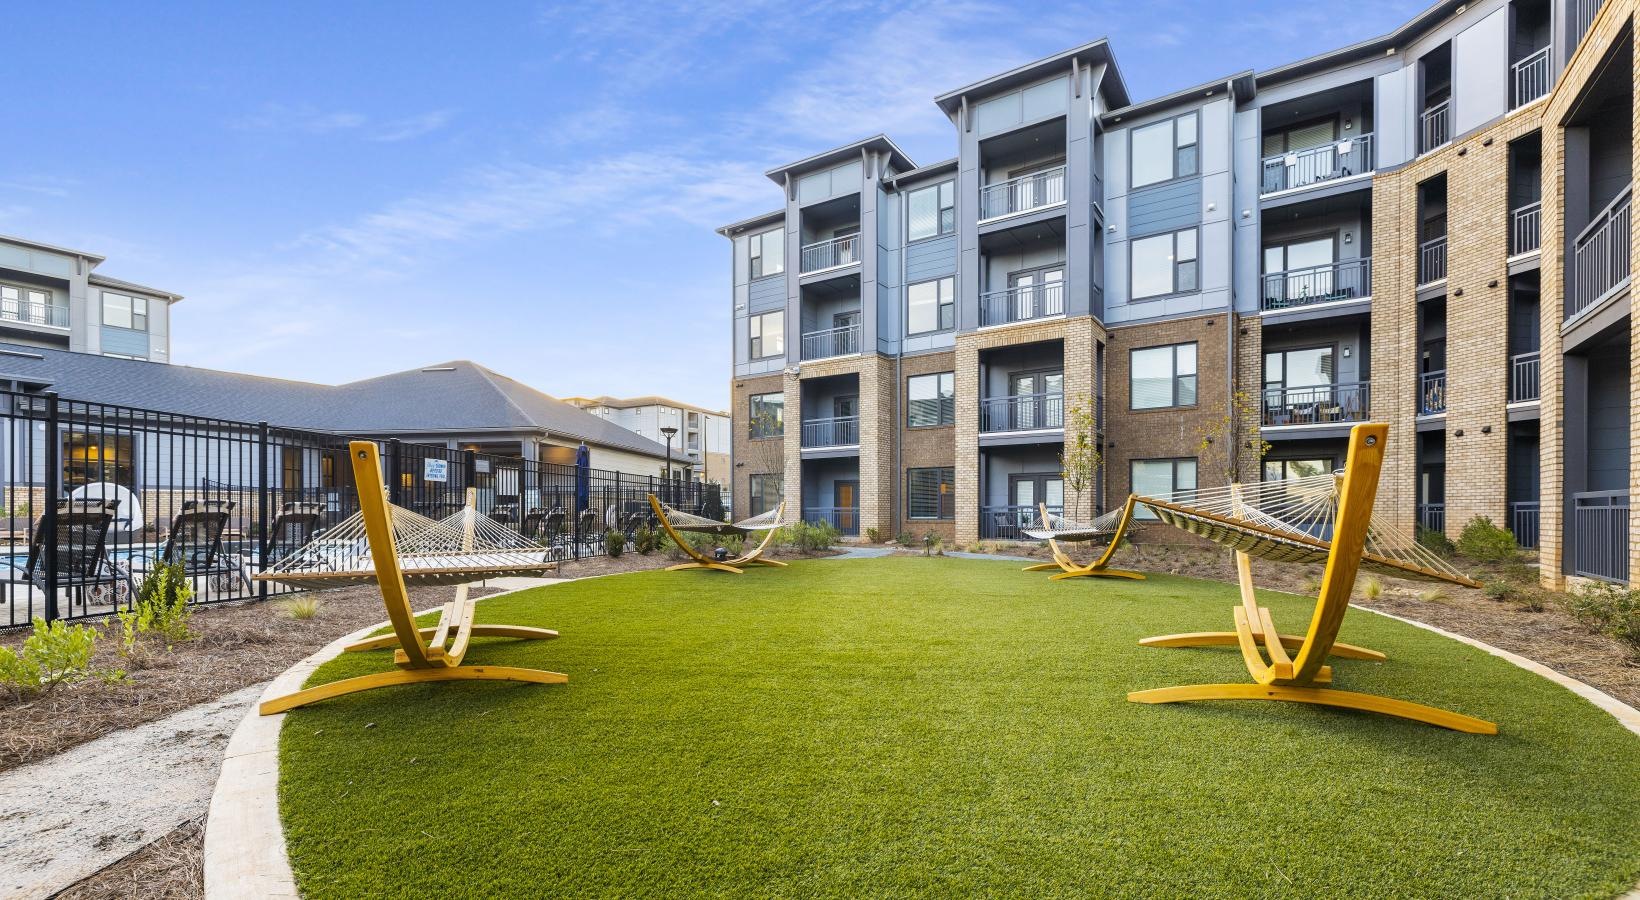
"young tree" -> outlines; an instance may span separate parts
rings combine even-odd
[[[1248,392],[1237,390],[1233,395],[1224,415],[1203,425],[1198,431],[1198,454],[1204,461],[1213,460],[1220,468],[1225,485],[1243,480],[1238,472],[1244,461],[1255,469],[1272,447],[1261,435],[1262,410],[1259,397]],[[1247,477],[1257,479],[1256,471],[1247,472]]]
[[[1098,428],[1097,405],[1086,395],[1082,395],[1066,410],[1064,418],[1064,442],[1060,460],[1065,488],[1073,492],[1077,512],[1082,512],[1082,503],[1086,501],[1086,518],[1091,519],[1094,511],[1094,491],[1099,473],[1105,462],[1098,445]]]

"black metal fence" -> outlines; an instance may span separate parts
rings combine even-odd
[[[0,628],[27,625],[35,616],[49,620],[103,617],[131,606],[144,575],[162,561],[183,565],[198,604],[242,600],[290,590],[250,579],[252,575],[358,509],[345,435],[62,399],[53,394],[0,391],[0,496],[8,547],[0,565]],[[606,534],[614,529],[629,539],[636,528],[654,525],[646,497],[653,492],[674,507],[700,514],[722,514],[718,486],[495,455],[471,450],[374,438],[382,451],[384,481],[392,503],[437,520],[461,510],[471,487],[477,511],[524,533],[557,560],[604,554]]]

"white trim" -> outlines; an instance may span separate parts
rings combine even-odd
[[[1063,426],[1038,429],[995,431],[980,431],[976,433],[981,440],[992,437],[1007,436],[1039,436],[1051,434],[1060,434],[1062,439],[1064,430]]]
[[[1301,423],[1285,425],[1260,425],[1260,431],[1278,431],[1284,433],[1300,433],[1304,431],[1333,429],[1338,428],[1346,428],[1369,421],[1371,419],[1361,419],[1357,420],[1344,420],[1328,423]]]
[[[1284,197],[1310,191],[1321,187],[1352,183],[1358,181],[1370,181],[1376,170],[1374,169],[1341,178],[1318,180],[1305,185],[1285,189],[1278,191],[1259,195],[1259,201]]]
[[[1010,218],[1062,207],[1068,207],[1068,201],[1062,200],[1036,207],[978,220],[976,225],[984,225],[1005,220]]]
[[[1353,304],[1370,304],[1373,295],[1369,294],[1362,297],[1293,306],[1276,309],[1263,309],[1259,310],[1259,316],[1274,316],[1319,310],[1325,311],[1344,308]]]
[[[862,265],[862,260],[857,260],[852,262],[839,264],[812,271],[799,273],[800,279],[858,266]]]
[[[1068,317],[1064,312],[1035,318],[1018,320],[1011,322],[979,327],[976,332],[986,332],[1031,325],[1037,323],[1063,320]]]
[[[1506,265],[1524,261],[1541,255],[1541,242],[1539,248],[1535,249],[1511,256],[1507,257],[1505,261]]]
[[[853,358],[863,356],[861,351],[854,352],[800,360],[799,365],[849,358]]]
[[[858,450],[860,446],[857,442],[852,444],[827,446],[821,447],[800,447],[800,453],[817,452],[826,452],[837,451]]]

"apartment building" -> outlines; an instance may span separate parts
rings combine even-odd
[[[668,444],[668,437],[662,429],[673,428],[671,443],[674,449],[674,476],[706,482],[729,483],[731,418],[728,412],[708,409],[658,396],[623,398],[600,396],[595,398],[577,397],[563,398],[565,402],[663,445]]]
[[[751,514],[780,502],[851,532],[934,531],[959,540],[1015,537],[1041,502],[1085,516],[1133,492],[1311,475],[1341,464],[1348,428],[1367,419],[1391,423],[1393,436],[1378,504],[1401,522],[1456,534],[1477,514],[1512,528],[1521,544],[1539,548],[1546,582],[1640,577],[1640,526],[1627,512],[1637,475],[1629,275],[1639,250],[1628,217],[1635,159],[1635,0],[1493,0],[1436,4],[1386,36],[1265,71],[1247,71],[1155,99],[1131,99],[1109,44],[1097,40],[933,98],[954,125],[956,158],[920,167],[882,135],[769,170],[784,206],[719,230],[733,245],[735,514]],[[1103,454],[1097,479],[1067,484],[1062,454],[1089,441]]]
[[[170,306],[183,298],[179,295],[113,278],[95,271],[105,260],[104,256],[13,237],[0,236],[0,339],[10,343],[169,363]]]

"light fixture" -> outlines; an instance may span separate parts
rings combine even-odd
[[[1353,233],[1345,232],[1342,237],[1343,243],[1347,245],[1353,243]]]

